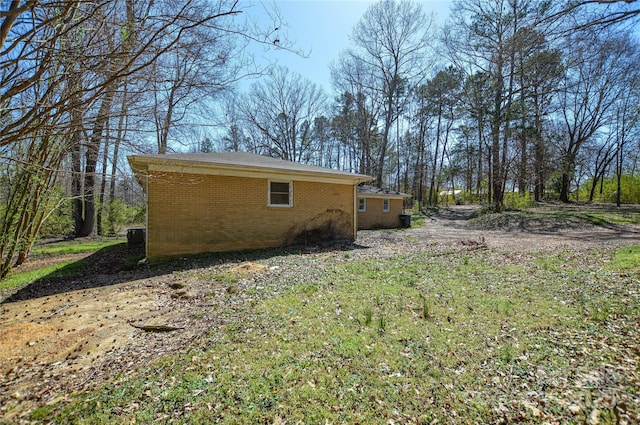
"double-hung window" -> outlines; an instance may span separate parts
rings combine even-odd
[[[390,210],[390,200],[388,199],[383,199],[383,212],[389,212]]]
[[[365,212],[366,210],[366,198],[358,198],[358,211],[361,212]]]
[[[269,192],[268,197],[269,203],[267,204],[271,207],[292,207],[293,196],[292,195],[292,182],[274,181],[269,181]]]

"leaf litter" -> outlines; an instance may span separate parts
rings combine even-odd
[[[506,293],[514,300],[528,297],[535,302],[537,292],[553,291],[559,306],[578,306],[584,317],[570,329],[558,325],[566,319],[561,307],[555,316],[542,318],[540,328],[518,332],[518,328],[504,322],[495,338],[487,340],[486,358],[480,365],[466,362],[464,343],[452,344],[449,356],[457,361],[450,365],[438,359],[444,372],[459,376],[478,368],[487,379],[485,387],[461,388],[447,382],[449,395],[439,403],[442,415],[452,423],[468,423],[454,408],[462,397],[475,402],[485,418],[497,423],[640,423],[640,371],[638,361],[640,355],[638,269],[616,274],[605,267],[613,248],[640,244],[639,226],[611,229],[576,226],[548,233],[548,219],[539,233],[527,226],[526,231],[493,230],[493,225],[471,228],[462,224],[476,212],[465,206],[445,209],[422,227],[395,231],[361,231],[355,245],[291,249],[269,255],[217,257],[194,264],[172,264],[149,272],[149,267],[127,272],[121,283],[110,284],[109,269],[84,279],[104,279],[105,285],[65,291],[41,297],[32,295],[23,300],[4,302],[0,307],[0,415],[8,423],[30,422],[34,408],[58,404],[73,395],[133,377],[157,360],[187,351],[205,338],[211,342],[231,335],[238,343],[254,332],[270,339],[273,325],[264,321],[252,306],[264,299],[284,294],[294,286],[308,285],[310,290],[337,266],[378,259],[382,263],[400,255],[418,255],[456,263],[477,252],[489,269],[493,265],[521,267],[524,273],[538,273],[540,282],[562,276],[563,264],[585,264],[581,273],[563,280],[555,290],[541,285],[524,291],[512,274],[514,290]],[[374,399],[377,408],[388,413],[391,421],[408,422],[412,416],[386,408],[384,399]],[[131,327],[129,323],[171,327],[175,332],[154,333]],[[502,282],[477,282],[489,294],[506,291]],[[342,306],[335,306],[323,320],[340,320],[344,315]],[[459,319],[450,316],[431,319],[447,333],[446,323]],[[482,338],[482,331],[468,324],[469,337]],[[439,299],[463,300],[462,294],[441,294]],[[389,370],[382,372],[392,381],[405,375]],[[417,354],[410,350],[401,352],[408,360]],[[140,406],[123,407],[123,414],[137,410]],[[498,308],[507,313],[512,306],[506,302]],[[314,296],[331,296],[327,291],[308,297],[311,303]],[[319,384],[309,379],[311,390]],[[302,320],[292,313],[290,321]]]

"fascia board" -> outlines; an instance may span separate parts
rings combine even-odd
[[[176,162],[168,163],[165,161],[159,162],[147,161],[146,174],[152,175],[155,173],[176,173],[225,176],[255,178],[285,179],[289,180],[343,184],[348,184],[352,185],[371,180],[372,177],[354,174],[353,176],[347,175],[340,175],[328,173],[310,173],[292,170],[263,167],[254,167],[238,166],[223,164],[208,164],[193,162],[182,164]]]
[[[408,198],[412,195],[402,194],[404,195],[386,194],[370,194],[358,193],[358,198],[365,198],[372,199],[370,198],[381,199],[401,199]]]

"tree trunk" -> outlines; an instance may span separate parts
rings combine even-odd
[[[173,106],[175,93],[175,86],[171,88],[167,107],[167,111],[163,119],[157,118],[159,127],[158,130],[158,154],[166,154],[167,150],[169,129],[172,121],[173,110]]]
[[[72,136],[71,137],[71,159],[72,171],[71,192],[73,203],[74,233],[77,235],[82,226],[84,219],[84,204],[82,200],[83,195],[82,186],[82,165],[81,161],[82,155],[83,137],[82,126],[80,111],[74,108],[71,113]]]
[[[107,177],[107,172],[109,152],[109,135],[108,124],[107,129],[102,159],[102,169],[100,181],[99,200],[97,212],[96,217],[96,221],[97,229],[96,231],[99,236],[104,236],[103,227],[103,216],[105,196],[106,185]]]
[[[388,140],[390,129],[390,122],[392,118],[392,105],[389,105],[389,110],[386,115],[384,131],[382,141],[378,158],[378,166],[377,170],[376,179],[378,185],[383,186],[384,167],[385,160],[387,153]]]
[[[623,167],[622,168],[623,162],[623,151],[624,143],[619,143],[619,146],[617,150],[616,161],[616,176],[617,184],[616,199],[616,203],[617,207],[621,207],[621,193],[622,191],[621,182]]]
[[[438,198],[435,192],[436,190],[437,170],[437,166],[439,154],[439,147],[441,128],[442,108],[441,110],[441,106],[438,111],[438,117],[436,129],[435,146],[435,151],[433,155],[432,172],[432,177],[430,183],[428,202],[429,206],[435,206],[438,202]]]
[[[492,190],[492,202],[493,206],[496,211],[501,211],[503,203],[503,186],[501,169],[500,140],[500,127],[501,119],[500,115],[501,107],[501,92],[497,90],[495,95],[494,104],[494,115],[492,125],[491,165],[491,174],[492,180],[491,184]]]
[[[478,150],[477,167],[477,171],[476,190],[478,197],[482,190],[482,182],[484,178],[484,169],[483,167],[484,163],[483,158],[484,152],[483,148],[484,140],[484,124],[482,119],[478,119]]]
[[[539,113],[540,109],[538,96],[535,93],[534,98],[535,124],[534,132],[535,130],[534,151],[534,198],[536,202],[540,202],[544,199],[545,185],[545,154],[544,143],[542,139],[542,120]]]
[[[521,90],[520,100],[523,106],[521,107],[520,126],[520,131],[519,135],[520,141],[520,158],[518,170],[518,186],[519,196],[524,196],[529,187],[528,154],[527,147],[528,149],[527,118],[527,110],[524,106],[526,103],[525,88],[524,61],[522,52],[518,57],[519,65],[519,83]]]
[[[103,137],[103,132],[108,121],[109,114],[115,91],[112,86],[105,95],[94,123],[93,130],[87,148],[85,155],[85,165],[82,195],[79,199],[84,213],[80,219],[76,218],[75,237],[84,237],[92,235],[94,231],[96,211],[95,198],[96,171],[99,152]]]
[[[567,171],[563,171],[561,185],[560,200],[565,203],[569,203],[570,202],[569,197],[571,180],[572,178],[572,174]]]
[[[116,233],[115,224],[115,212],[114,210],[115,206],[116,178],[119,150],[120,142],[124,139],[126,132],[126,127],[125,123],[128,110],[128,94],[127,85],[126,81],[123,90],[121,108],[116,139],[115,140],[112,159],[109,194],[109,216],[108,220],[109,230],[109,234],[113,235]]]

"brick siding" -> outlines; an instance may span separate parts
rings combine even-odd
[[[390,199],[390,208],[389,212],[383,212],[383,199],[379,198],[366,198],[366,212],[358,212],[358,229],[394,228],[400,227],[401,224],[399,215],[403,213],[403,199]]]
[[[353,185],[293,181],[293,208],[268,207],[268,179],[170,173],[148,176],[147,257],[152,258],[187,254],[284,246],[301,242],[311,242],[312,238],[353,240],[354,236],[354,224]]]

